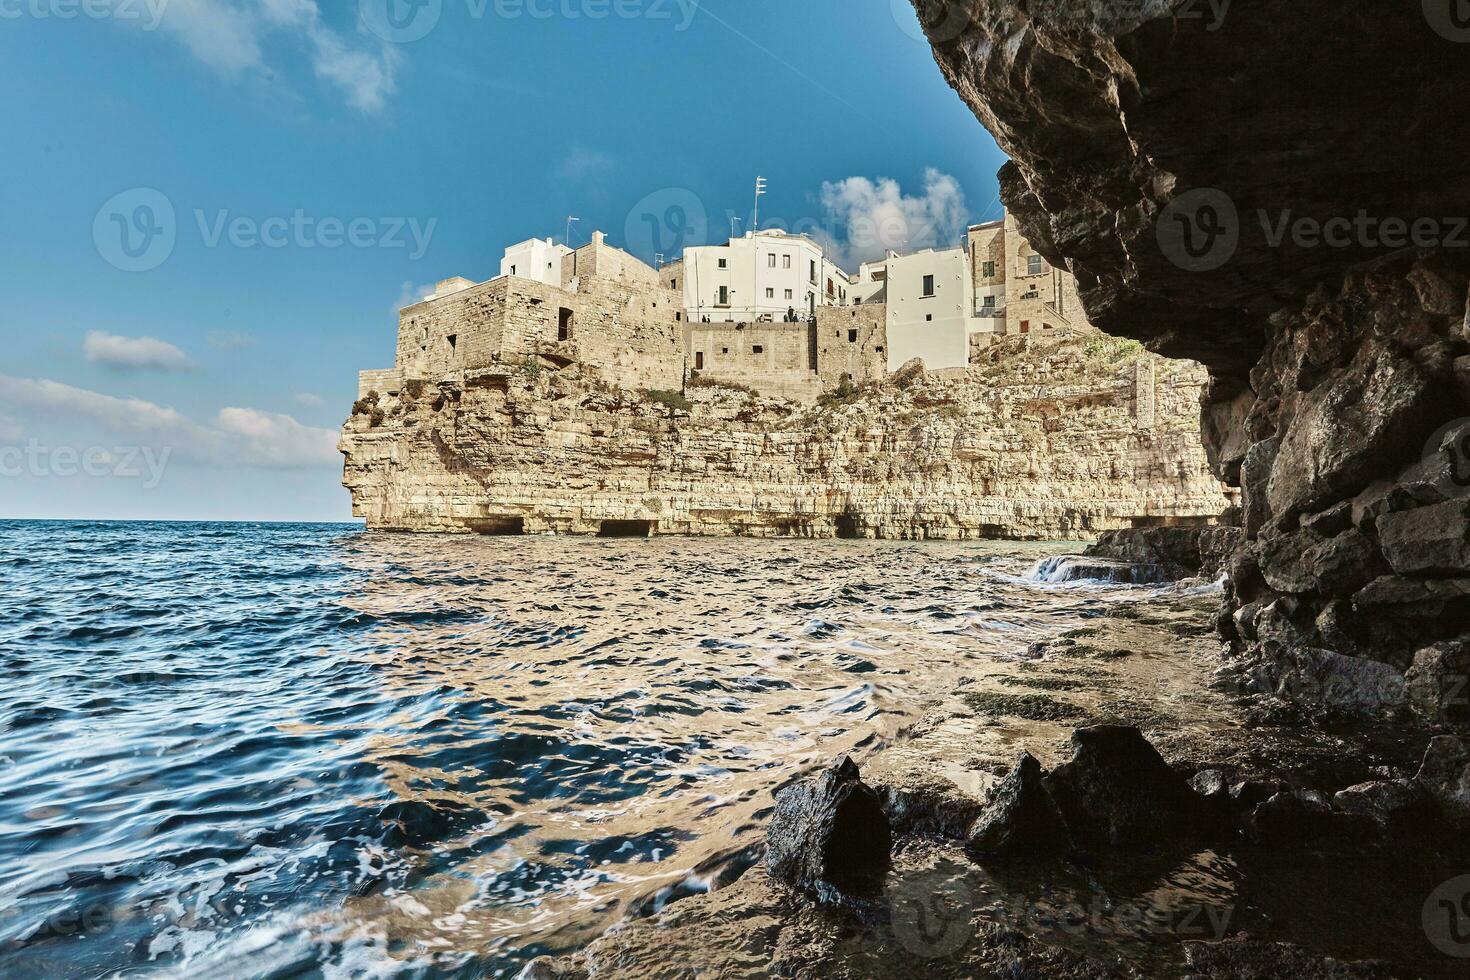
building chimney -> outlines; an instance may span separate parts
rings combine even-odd
[[[605,234],[600,231],[594,231],[592,238],[592,244],[595,246],[600,247],[605,244]]]

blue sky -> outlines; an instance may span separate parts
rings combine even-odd
[[[326,4],[294,0],[0,0],[0,130],[7,134],[0,160],[0,283],[0,517],[339,520],[351,515],[332,441],[354,398],[357,370],[391,366],[397,306],[420,287],[449,276],[493,277],[504,245],[530,237],[564,236],[567,214],[578,216],[573,245],[601,227],[612,242],[648,256],[654,242],[639,216],[691,201],[708,216],[709,239],[727,234],[731,212],[748,219],[755,175],[769,179],[761,219],[826,235],[849,263],[875,247],[848,239],[853,223],[897,210],[915,222],[913,238],[900,247],[951,244],[966,221],[995,217],[999,150],[941,78],[905,0],[396,0],[392,20],[380,0]]]

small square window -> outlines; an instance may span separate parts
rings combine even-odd
[[[933,320],[933,314],[927,314],[926,317],[926,322],[932,322]]]
[[[730,352],[728,347],[723,347],[721,351],[722,354],[729,354],[729,351]]]
[[[850,329],[848,332],[848,341],[851,343],[855,343],[858,338],[858,331],[854,329]]]
[[[718,259],[718,268],[723,269],[728,268],[728,260],[724,258]]]
[[[787,288],[784,292],[784,298],[788,300],[793,299],[793,290]]]
[[[788,254],[783,256],[783,269],[792,269],[792,256]]]
[[[986,278],[994,278],[996,265],[994,261],[987,261],[982,264],[982,276]]]
[[[752,354],[761,354],[765,351],[762,345],[753,345],[752,350]]]
[[[767,299],[774,299],[775,292],[773,287],[767,287],[765,290],[765,294]]]

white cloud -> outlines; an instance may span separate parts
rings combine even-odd
[[[135,369],[154,368],[164,370],[185,370],[194,367],[193,363],[177,346],[149,337],[126,337],[107,333],[103,331],[90,331],[85,336],[83,346],[85,356],[88,361],[118,368]]]
[[[821,200],[830,226],[838,231],[834,240],[825,243],[835,251],[837,262],[851,268],[864,261],[881,258],[888,249],[906,253],[932,247],[946,248],[958,245],[969,221],[963,190],[955,178],[930,167],[925,171],[923,193],[917,196],[906,196],[896,179],[856,177],[822,184]]]
[[[424,302],[426,297],[433,294],[437,287],[437,283],[417,284],[410,280],[406,280],[402,284],[399,294],[392,308],[392,313],[396,317],[402,309]]]
[[[178,39],[196,59],[225,76],[274,79],[285,48],[304,49],[316,77],[339,90],[349,105],[367,114],[379,111],[396,88],[395,76],[400,56],[391,46],[362,35],[352,39],[325,25],[315,0],[167,0],[156,24],[162,31]]]
[[[571,183],[582,183],[605,176],[611,173],[615,166],[614,160],[604,152],[577,147],[569,152],[559,165],[558,172],[561,178]]]
[[[226,435],[238,437],[238,444],[230,448],[240,450],[242,461],[248,464],[273,468],[297,468],[337,462],[341,459],[336,450],[338,435],[335,431],[306,426],[287,415],[270,413],[246,408],[223,408],[218,415],[215,423]]]
[[[324,405],[324,399],[319,395],[312,393],[302,392],[294,395],[294,399],[296,403],[306,407],[320,407]]]
[[[225,408],[219,412],[213,426],[200,425],[176,410],[138,398],[119,398],[49,380],[19,378],[0,374],[0,402],[50,423],[62,418],[87,422],[167,448],[182,457],[202,464],[224,467],[299,468],[335,465],[340,458],[335,450],[337,432],[306,426],[288,416],[244,408]]]
[[[26,430],[19,421],[0,412],[0,443],[16,444],[24,438]]]

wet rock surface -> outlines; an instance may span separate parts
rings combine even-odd
[[[1085,553],[1089,557],[1110,559],[1116,561],[1157,566],[1168,581],[1197,577],[1211,579],[1218,577],[1243,537],[1243,530],[1233,526],[1211,525],[1198,527],[1171,527],[1145,528],[1105,532]]]
[[[1073,833],[1083,840],[1115,847],[1136,848],[1152,847],[1200,832],[1206,823],[1201,799],[1181,776],[1173,771],[1137,728],[1113,725],[1080,729],[1072,735],[1072,759],[1049,774],[1046,783]]]
[[[694,968],[727,977],[811,976],[850,978],[1007,976],[1173,978],[1460,977],[1463,963],[1427,947],[1417,918],[1427,896],[1454,874],[1470,871],[1470,854],[1436,832],[1458,787],[1470,798],[1470,752],[1457,740],[1444,740],[1421,762],[1428,739],[1363,723],[1339,732],[1288,720],[1252,720],[1253,698],[1210,689],[1219,644],[1206,628],[1216,596],[1182,590],[1143,602],[1121,603],[1090,627],[1040,644],[1015,659],[977,662],[975,678],[927,707],[907,734],[863,759],[861,776],[886,808],[894,838],[888,870],[877,890],[815,902],[811,891],[774,880],[763,863],[710,894],[681,899],[649,919],[630,922],[544,976],[684,977]],[[1140,719],[1134,732],[1081,735],[1091,758],[1140,759],[1162,795],[1203,807],[1208,821],[1139,849],[1106,843],[1108,819],[1099,820],[1086,847],[1058,833],[1037,833],[1033,821],[1051,828],[1049,776],[1074,762],[1077,727],[1122,726],[1124,712]],[[1066,719],[1006,714],[1007,701],[973,707],[966,694],[1029,690],[1072,707]],[[1256,812],[1275,798],[1259,819],[1278,833],[1253,842]],[[1328,831],[1303,841],[1300,826],[1319,819]],[[1100,658],[1096,651],[1127,648],[1129,656]],[[802,783],[815,800],[821,775]]]
[[[878,792],[863,783],[858,766],[846,756],[814,778],[795,783],[780,791],[767,833],[767,867],[775,878],[830,898],[844,893],[868,893],[879,885],[887,868],[892,841],[888,818]]]

